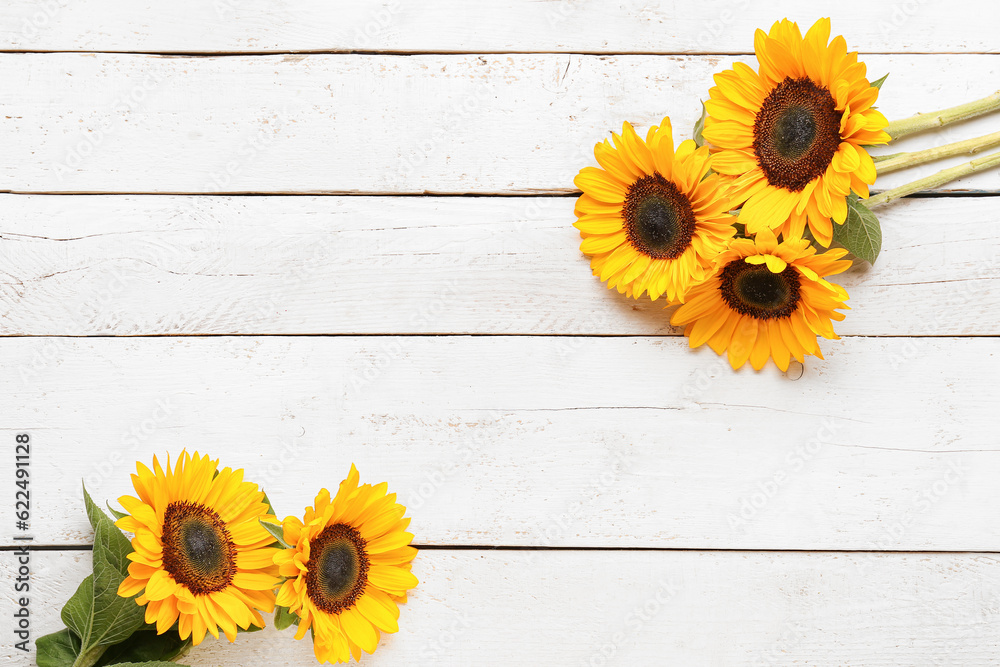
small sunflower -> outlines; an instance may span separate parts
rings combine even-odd
[[[168,458],[165,470],[154,456],[152,472],[140,462],[132,479],[138,498],[124,495],[118,500],[129,514],[115,522],[119,528],[134,533],[128,575],[118,588],[118,595],[129,598],[142,591],[136,603],[146,606],[145,618],[161,635],[177,623],[180,637],[198,646],[208,632],[218,638],[220,627],[229,641],[235,641],[237,628],[264,627],[264,621],[259,611],[272,612],[275,598],[273,591],[279,581],[273,561],[275,540],[260,524],[258,519],[270,517],[264,495],[255,483],[243,482],[243,470],[218,469],[218,461],[184,451],[172,469]]]
[[[832,239],[832,220],[842,225],[847,215],[847,198],[851,190],[866,199],[877,172],[864,146],[888,143],[890,136],[884,131],[889,121],[873,107],[879,92],[866,78],[866,65],[857,61],[857,52],[847,53],[845,38],[837,35],[829,45],[830,21],[825,18],[816,22],[803,38],[796,24],[786,19],[775,23],[768,34],[759,29],[755,36],[755,51],[759,64],[759,73],[741,62],[715,76],[716,87],[711,88],[703,137],[717,148],[712,168],[733,178],[734,198],[744,203],[738,218],[750,235],[767,228],[788,237],[801,237],[806,224],[821,245],[829,246]]]
[[[759,371],[770,357],[783,372],[788,369],[791,355],[803,363],[806,353],[822,358],[817,336],[838,340],[830,320],[842,321],[845,316],[834,309],[846,309],[847,291],[823,278],[847,270],[852,262],[841,259],[848,251],[834,248],[819,255],[807,239],[791,239],[778,243],[773,232],[765,228],[752,239],[734,239],[728,250],[720,255],[714,276],[691,290],[688,300],[674,312],[670,323],[683,326],[691,348],[707,343],[719,355],[727,351],[730,364],[736,370],[748,361]]]
[[[405,531],[411,520],[402,518],[406,508],[396,502],[396,494],[386,494],[387,483],[358,485],[359,474],[353,464],[348,477],[342,484],[333,500],[325,488],[316,496],[315,507],[307,507],[302,521],[295,517],[286,517],[282,523],[284,539],[291,547],[277,553],[273,559],[286,579],[278,592],[277,603],[300,617],[296,639],[302,639],[311,627],[315,657],[321,662],[348,662],[352,655],[358,661],[363,651],[369,654],[375,652],[381,632],[397,632],[398,603],[407,601],[406,591],[419,583],[409,569],[418,550],[409,545],[414,535]]]
[[[607,140],[595,146],[595,156],[602,168],[584,167],[573,181],[583,192],[576,205],[577,226],[583,239],[581,249],[591,260],[593,274],[621,293],[637,298],[647,291],[653,301],[665,294],[668,300],[682,300],[690,286],[705,278],[710,271],[712,261],[735,233],[730,199],[725,193],[721,177],[716,174],[707,176],[713,160],[707,147],[698,148],[692,140],[682,141],[675,154],[670,119],[665,117],[660,126],[651,127],[644,142],[628,122],[624,123],[621,135],[613,134],[614,148]]]

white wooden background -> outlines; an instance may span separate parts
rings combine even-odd
[[[336,485],[354,461],[367,481],[387,480],[414,516],[420,585],[402,611],[401,630],[364,661],[372,665],[1000,665],[1000,419],[1000,173],[982,174],[882,210],[885,248],[876,267],[857,266],[844,276],[853,308],[822,362],[735,373],[708,349],[690,353],[660,306],[625,301],[592,279],[572,224],[572,178],[596,142],[626,119],[645,127],[669,112],[679,135],[693,124],[714,72],[751,52],[753,30],[787,15],[805,25],[826,14],[877,76],[890,71],[879,105],[890,118],[979,98],[1000,88],[1000,11],[996,3],[939,0],[784,2],[363,0],[355,2],[246,0],[7,0],[0,13],[0,436],[32,433],[34,538],[34,636],[60,628],[58,609],[88,569],[91,534],[80,504],[80,478],[99,499],[124,493],[134,461],[186,447],[213,453],[262,482],[283,513],[298,513],[321,485]],[[211,640],[190,657],[192,665],[309,665],[310,646],[267,633],[240,637],[235,648]],[[908,140],[895,149],[935,145],[997,130],[996,116]],[[13,603],[11,557],[0,564],[5,619]],[[942,167],[936,164],[878,180],[878,190]],[[9,500],[3,504],[1,546],[13,547]],[[5,635],[0,657],[28,665]]]

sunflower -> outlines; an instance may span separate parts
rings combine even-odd
[[[852,262],[840,259],[848,252],[843,249],[835,249],[819,254],[807,239],[788,239],[779,244],[773,232],[764,228],[752,239],[735,239],[719,258],[715,272],[708,280],[692,289],[686,302],[674,312],[670,323],[683,326],[691,348],[707,343],[719,355],[728,350],[728,360],[735,370],[749,361],[759,371],[770,357],[782,371],[787,370],[792,355],[802,363],[807,353],[822,358],[817,336],[838,340],[830,320],[843,321],[844,315],[834,310],[850,308],[843,303],[849,296],[843,288],[823,278],[847,270]]]
[[[788,237],[801,237],[807,222],[813,235],[824,247],[832,241],[832,220],[842,225],[847,215],[847,198],[851,190],[866,199],[877,172],[864,146],[888,143],[887,118],[872,107],[880,91],[867,80],[865,64],[857,61],[857,52],[847,53],[845,38],[837,35],[829,45],[830,19],[817,20],[803,39],[797,25],[785,19],[772,25],[769,35],[758,29],[755,36],[755,51],[759,64],[759,73],[742,63],[714,76],[717,85],[711,89],[703,135],[717,150],[712,168],[733,178],[734,198],[744,203],[738,218],[750,235],[768,227]]]
[[[653,301],[665,294],[668,300],[682,300],[690,286],[705,278],[710,271],[712,260],[725,246],[734,233],[731,201],[724,191],[721,177],[716,174],[706,176],[714,162],[707,147],[698,148],[692,140],[682,141],[675,154],[670,119],[665,117],[660,126],[652,126],[644,142],[628,122],[624,123],[621,136],[613,133],[614,148],[607,140],[595,146],[595,156],[602,168],[584,167],[573,181],[583,192],[574,208],[579,220],[574,224],[581,232],[583,253],[592,258],[591,267],[594,274],[621,293],[637,298],[647,291]]]
[[[168,458],[165,470],[154,456],[152,472],[140,462],[131,480],[139,497],[123,496],[118,500],[129,514],[116,522],[117,527],[134,533],[128,575],[118,588],[118,595],[129,598],[143,591],[136,601],[146,607],[145,618],[161,635],[177,622],[180,638],[199,644],[208,632],[218,638],[220,627],[229,641],[235,641],[237,628],[264,627],[264,621],[258,610],[273,612],[275,588],[279,581],[273,561],[275,540],[260,524],[258,519],[270,517],[264,495],[255,483],[243,482],[243,470],[218,469],[218,461],[184,451],[172,469]]]
[[[278,592],[277,603],[300,617],[296,639],[303,639],[307,630],[312,629],[314,653],[319,662],[348,662],[351,656],[359,660],[363,652],[374,653],[382,632],[397,632],[398,602],[406,602],[406,590],[417,586],[418,580],[410,571],[417,550],[409,545],[414,535],[405,531],[411,520],[402,518],[406,508],[395,502],[396,494],[386,494],[387,484],[358,486],[358,470],[353,466],[333,500],[325,488],[315,497],[315,507],[307,507],[302,521],[295,517],[286,517],[282,524],[285,542],[292,546],[275,554],[274,559],[285,579]]]

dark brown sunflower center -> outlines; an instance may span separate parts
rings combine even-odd
[[[203,595],[224,589],[229,586],[236,573],[236,548],[224,523],[217,513],[201,504],[186,502],[171,502],[165,510],[162,536],[164,569],[179,583],[185,585],[194,595]]]
[[[676,185],[657,173],[637,180],[630,186],[623,206],[622,217],[630,242],[637,251],[656,259],[675,259],[681,256],[690,244],[696,222],[689,200],[679,190]]]
[[[787,78],[774,88],[764,101],[755,118],[753,148],[759,164],[770,184],[793,191],[801,191],[811,181],[825,172],[840,144],[840,115],[836,110],[836,103],[828,90],[817,85],[808,78],[798,79]]]
[[[789,265],[780,273],[773,273],[764,265],[751,265],[740,259],[731,262],[724,268],[720,277],[721,282],[719,289],[723,299],[732,310],[759,320],[777,319],[789,316],[796,309],[800,296],[799,289],[800,283],[797,271]]]
[[[324,529],[310,544],[310,558],[307,564],[306,584],[308,594],[317,607],[328,613],[338,613],[354,605],[366,586],[369,563],[365,550],[365,541],[356,529],[345,524],[334,524]]]
[[[780,116],[775,124],[773,138],[774,149],[784,157],[791,159],[798,159],[813,145],[816,134],[816,121],[810,112],[803,107],[790,107]]]

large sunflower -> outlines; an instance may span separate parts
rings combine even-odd
[[[829,45],[830,20],[820,18],[802,38],[798,25],[785,19],[772,25],[769,35],[758,29],[755,36],[755,51],[759,64],[759,73],[741,62],[715,76],[716,87],[711,88],[703,136],[718,149],[712,168],[734,178],[734,198],[744,203],[738,219],[751,234],[768,227],[789,237],[801,237],[807,220],[814,237],[824,246],[830,246],[833,231],[831,219],[841,225],[847,216],[847,198],[851,190],[866,199],[877,175],[874,163],[863,146],[888,143],[887,118],[872,107],[880,91],[867,80],[865,64],[857,61],[857,52],[847,53],[845,39],[837,35]]]
[[[218,638],[220,627],[229,641],[235,641],[237,628],[264,627],[264,621],[258,610],[273,612],[275,588],[279,580],[273,563],[275,539],[259,524],[259,519],[270,517],[264,495],[255,483],[243,482],[243,470],[218,469],[218,461],[184,451],[172,469],[168,458],[165,470],[154,456],[152,472],[140,462],[132,479],[138,498],[124,495],[118,500],[129,514],[115,522],[118,527],[134,533],[129,574],[118,589],[119,596],[130,597],[144,591],[135,601],[146,606],[145,622],[155,624],[160,635],[177,623],[181,639],[191,637],[194,645],[200,644],[207,632]]]
[[[734,370],[749,361],[755,369],[761,369],[770,356],[781,370],[787,370],[792,355],[802,363],[807,353],[822,358],[817,335],[837,340],[831,320],[843,321],[844,315],[835,310],[849,308],[844,302],[849,296],[843,288],[823,278],[847,270],[852,262],[841,259],[848,251],[836,248],[818,255],[809,240],[791,239],[778,243],[773,232],[764,228],[752,239],[734,239],[727,251],[720,255],[714,276],[691,290],[688,300],[674,312],[670,323],[684,326],[692,349],[707,342],[718,355],[728,351],[728,358]]]
[[[352,465],[348,478],[342,484],[333,500],[325,488],[316,496],[315,507],[306,507],[304,520],[289,516],[282,521],[284,539],[291,547],[277,553],[273,559],[286,579],[278,592],[277,603],[300,617],[296,639],[301,639],[311,627],[315,657],[321,662],[347,662],[352,657],[360,659],[362,652],[374,653],[381,632],[396,633],[399,613],[397,602],[406,602],[406,591],[419,583],[410,570],[417,550],[409,545],[414,535],[405,531],[411,520],[402,518],[406,508],[396,502],[396,493],[386,495],[387,483],[358,485],[358,470]]]
[[[651,127],[644,142],[628,122],[624,123],[621,135],[613,134],[614,148],[607,140],[595,146],[595,155],[602,168],[584,167],[573,181],[583,192],[576,205],[577,226],[583,238],[581,250],[591,258],[592,273],[620,292],[638,299],[645,291],[654,300],[665,294],[668,300],[683,300],[686,291],[710,272],[711,262],[733,235],[735,217],[727,213],[732,207],[718,174],[705,177],[713,165],[708,148],[698,148],[692,140],[682,141],[675,154],[670,119],[665,117],[660,126]]]

